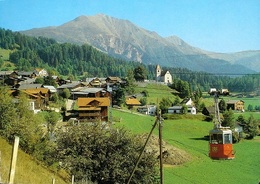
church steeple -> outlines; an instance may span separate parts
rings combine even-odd
[[[161,73],[162,71],[159,65],[156,65],[156,69],[155,74],[156,72],[156,77],[155,78],[158,83],[160,80]]]

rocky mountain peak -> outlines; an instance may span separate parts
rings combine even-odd
[[[150,31],[140,27],[127,20],[124,20],[112,17],[102,14],[98,14],[93,16],[80,16],[60,26],[35,29],[21,32],[31,36],[43,36],[55,39],[60,42],[67,42],[79,44],[89,44],[104,52],[108,53],[109,55],[127,60],[141,62],[147,64],[159,64],[162,66],[187,68],[192,70],[201,71],[222,73],[223,72],[227,73],[234,70],[235,61],[230,62],[229,60],[224,58],[230,58],[222,55],[213,54],[190,45],[177,36],[172,36],[165,38],[162,37],[155,32]],[[248,62],[244,64],[245,60],[241,60],[241,55],[237,59],[240,61],[239,66],[235,66],[236,69],[246,73],[254,71],[252,69],[247,68]],[[258,69],[260,72],[260,63]]]

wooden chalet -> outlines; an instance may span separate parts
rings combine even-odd
[[[18,73],[14,71],[0,71],[0,77],[3,78],[9,78],[7,77],[17,78],[18,77]]]
[[[27,93],[28,94],[30,94],[40,96],[43,98],[43,104],[46,105],[48,104],[51,93],[49,89],[47,88],[39,88],[35,89],[27,89],[21,90]]]
[[[77,102],[78,108],[78,118],[79,120],[92,121],[103,121],[108,122],[108,109],[110,105],[110,99],[105,97],[103,98],[78,98]]]
[[[76,99],[82,97],[109,97],[111,96],[109,92],[103,88],[84,87],[80,87],[71,91],[71,98],[75,100]]]
[[[100,87],[98,88],[103,87],[107,84],[106,83],[105,79],[96,77],[94,78],[86,78],[86,82],[90,83],[89,84],[89,86],[94,87]]]
[[[19,77],[22,78],[26,77],[33,78],[34,78],[38,75],[33,71],[29,72],[19,71],[21,72],[17,72]]]
[[[1,79],[5,82],[3,83],[9,86],[14,86],[18,85],[21,81],[24,81],[22,79],[18,78],[10,77],[8,77],[4,79]]]
[[[215,106],[210,106],[208,107],[204,107],[202,111],[202,114],[206,116],[210,116],[214,117],[215,115]]]
[[[36,89],[41,88],[44,86],[41,84],[20,84],[15,87],[20,90],[31,89]]]
[[[19,77],[18,76],[17,72],[11,71],[0,71],[0,79],[2,84],[5,84],[9,86],[13,86],[17,84],[22,80],[17,78]]]
[[[80,87],[85,87],[86,85],[85,83],[79,82],[72,82],[74,83],[69,83],[61,85],[62,86],[57,87],[57,91],[59,94],[63,92],[64,89],[68,89],[70,92]]]
[[[24,78],[21,78],[20,82],[18,84],[22,85],[25,84],[33,84],[35,82],[36,78],[22,77]]]
[[[39,112],[37,111],[44,110],[46,108],[45,97],[39,93],[34,93],[34,94],[29,91],[24,90],[20,90],[16,89],[15,90],[11,90],[10,89],[9,94],[14,97],[14,100],[19,100],[19,95],[20,93],[24,93],[27,97],[29,100],[30,110],[33,110],[35,112]]]
[[[28,91],[21,91],[23,92],[27,95],[30,100],[30,107],[31,109],[29,110],[37,111],[41,110],[45,110],[46,108],[46,103],[45,99],[46,101],[45,97],[40,94],[41,93],[35,94],[31,93]]]
[[[240,111],[244,111],[244,101],[240,100],[230,100],[226,102],[227,106],[227,109],[230,109]]]
[[[108,77],[105,79],[106,83],[115,84],[116,83],[120,83],[123,81],[118,77],[110,77],[112,76]]]
[[[130,108],[133,108],[135,106],[140,106],[141,105],[140,101],[135,98],[130,98],[125,101],[126,105]]]

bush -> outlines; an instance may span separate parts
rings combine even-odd
[[[241,139],[241,138],[238,132],[233,132],[232,135],[233,143],[236,143],[240,141]]]

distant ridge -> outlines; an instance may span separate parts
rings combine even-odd
[[[89,44],[106,53],[112,56],[122,58],[126,60],[141,62],[145,64],[160,64],[161,66],[187,68],[194,71],[203,71],[213,73],[247,73],[260,72],[260,51],[246,51],[242,53],[223,54],[205,51],[191,46],[178,37],[174,36],[163,38],[155,32],[152,32],[135,25],[129,21],[111,17],[103,14],[99,14],[94,16],[80,16],[71,21],[58,26],[33,29],[25,31],[21,31],[21,33],[31,36],[42,36],[55,39],[59,42],[68,42],[78,44]]]

